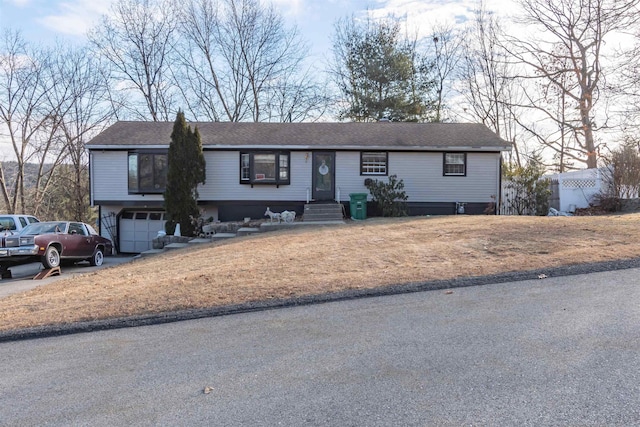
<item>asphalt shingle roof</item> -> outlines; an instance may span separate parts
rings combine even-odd
[[[502,139],[482,124],[460,123],[403,123],[387,122],[365,123],[268,123],[224,122],[191,122],[192,129],[197,126],[201,135],[203,148],[231,148],[235,147],[258,148],[273,148],[277,147],[323,149],[338,149],[383,147],[389,149],[432,149],[455,148],[506,150],[510,150],[510,144]],[[169,145],[174,122],[140,122],[122,121],[114,124],[93,139],[88,144],[89,149],[142,147]]]

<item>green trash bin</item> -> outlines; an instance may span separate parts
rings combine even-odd
[[[355,220],[365,220],[367,216],[367,193],[350,193],[350,210],[351,218]]]

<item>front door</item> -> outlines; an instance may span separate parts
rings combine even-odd
[[[335,152],[313,152],[312,161],[312,198],[317,201],[322,201],[335,200]]]

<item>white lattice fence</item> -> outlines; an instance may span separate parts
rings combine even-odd
[[[568,212],[572,212],[577,208],[584,208],[589,207],[595,195],[601,193],[602,183],[601,171],[597,169],[584,170],[559,174],[553,176],[558,180],[559,186],[559,203],[558,210]]]

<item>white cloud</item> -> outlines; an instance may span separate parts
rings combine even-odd
[[[474,11],[479,5],[478,0],[378,0],[378,7],[371,9],[370,13],[375,17],[383,17],[390,14],[399,17],[406,17],[408,26],[412,30],[417,30],[421,36],[426,36],[435,24],[460,25],[473,18]],[[513,12],[515,8],[514,2],[510,0],[490,0],[485,3],[488,9],[503,15]]]
[[[300,15],[303,11],[303,0],[272,0],[272,4],[286,16],[289,17],[296,17]]]
[[[72,1],[60,2],[57,6],[56,12],[38,19],[38,22],[47,28],[55,32],[76,36],[83,36],[96,23],[100,16],[107,13],[112,0],[103,0],[99,1],[91,0],[76,0]]]

